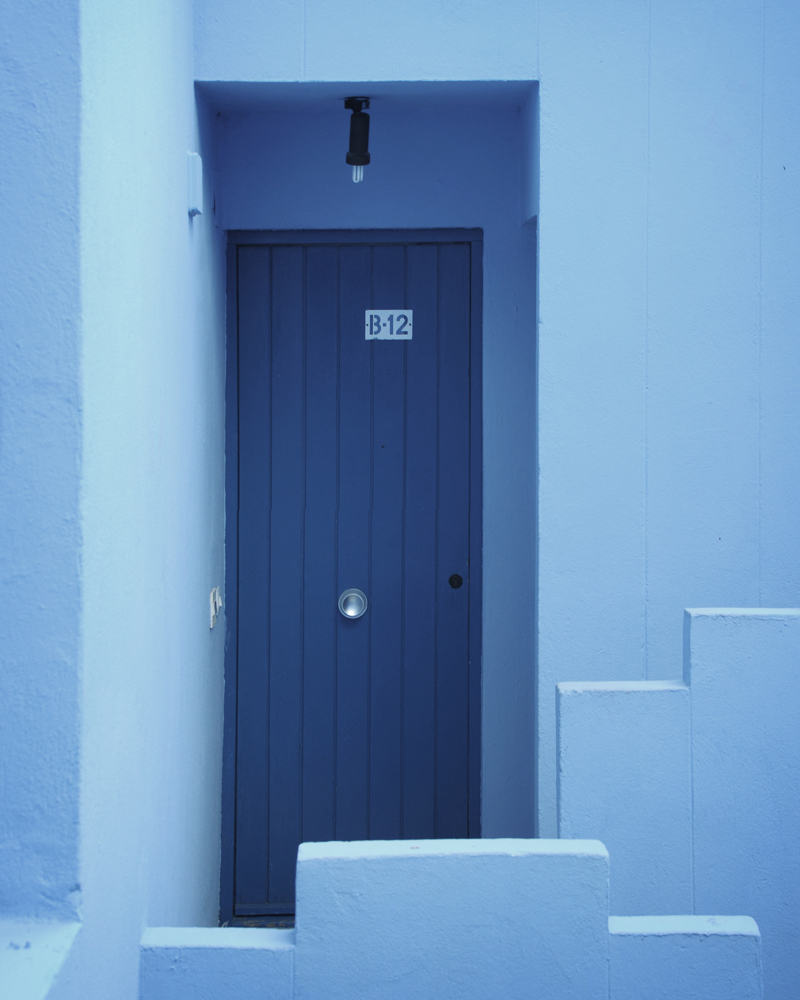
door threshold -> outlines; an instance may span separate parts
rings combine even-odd
[[[227,922],[226,926],[235,927],[272,928],[287,929],[293,929],[295,926],[295,914],[284,914],[274,915],[269,915],[255,916],[251,915],[247,916],[236,916],[232,918]]]

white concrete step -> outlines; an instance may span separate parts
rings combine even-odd
[[[692,916],[631,916],[609,918],[610,998],[616,1000],[762,1000],[759,930],[750,917]]]
[[[140,1000],[291,1000],[293,991],[294,930],[242,928],[157,927],[145,930],[140,947]]]

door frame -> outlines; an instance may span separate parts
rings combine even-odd
[[[442,243],[470,243],[470,532],[469,555],[470,574],[469,643],[469,836],[481,837],[481,766],[482,718],[481,714],[482,610],[483,599],[482,554],[483,462],[482,453],[483,412],[482,408],[483,230],[473,229],[259,230],[230,230],[227,234],[226,316],[225,553],[225,646],[220,889],[220,924],[233,923],[235,897],[235,838],[238,658],[238,493],[239,471],[238,442],[238,292],[237,271],[238,250],[240,246]]]

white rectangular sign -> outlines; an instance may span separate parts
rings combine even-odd
[[[412,323],[413,317],[412,310],[366,310],[365,315],[365,340],[412,340]]]

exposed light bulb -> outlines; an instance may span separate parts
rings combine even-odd
[[[354,165],[352,168],[352,179],[354,183],[358,183],[363,181],[364,170],[363,165]]]

